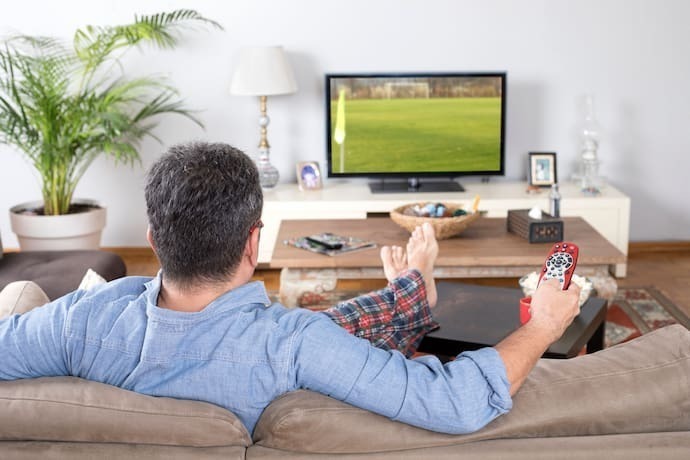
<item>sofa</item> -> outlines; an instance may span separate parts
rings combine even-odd
[[[126,266],[121,257],[114,253],[100,250],[41,251],[3,252],[2,247],[2,242],[0,238],[0,290],[11,282],[28,280],[36,283],[45,292],[49,299],[53,300],[66,294],[78,288],[86,273],[90,269],[109,281],[126,275]]]
[[[657,330],[631,342],[596,353],[567,360],[541,360],[514,399],[514,409],[477,432],[465,435],[448,435],[422,430],[354,407],[321,394],[300,390],[283,395],[267,406],[253,433],[249,433],[233,413],[208,403],[142,395],[108,385],[72,377],[56,377],[0,382],[0,459],[90,459],[94,458],[201,459],[356,459],[413,459],[426,458],[479,459],[600,458],[629,460],[637,458],[690,459],[690,332],[678,324]],[[17,284],[0,301],[5,311],[22,312],[37,297],[29,298],[33,284]]]

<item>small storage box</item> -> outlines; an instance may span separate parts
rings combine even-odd
[[[508,210],[507,230],[526,239],[531,243],[538,243],[559,242],[564,240],[564,231],[563,222],[560,218],[555,218],[546,213],[542,213],[542,219],[533,219],[528,216],[529,210],[526,209],[522,210]]]

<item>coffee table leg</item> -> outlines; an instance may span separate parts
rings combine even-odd
[[[587,343],[586,350],[587,354],[602,350],[604,347],[605,329],[606,321],[603,320]]]

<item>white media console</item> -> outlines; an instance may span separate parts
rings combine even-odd
[[[296,184],[280,184],[272,189],[264,190],[264,208],[262,218],[265,226],[262,231],[259,255],[259,264],[270,264],[274,246],[283,243],[276,240],[281,221],[291,219],[365,219],[369,213],[387,213],[399,206],[414,202],[454,202],[463,204],[466,208],[470,207],[476,195],[481,197],[479,209],[486,212],[487,217],[505,217],[509,209],[526,209],[538,206],[549,212],[548,188],[541,189],[541,194],[527,194],[527,182],[498,181],[487,183],[463,183],[465,192],[417,193],[388,193],[372,194],[367,184],[359,181],[329,180],[322,190],[300,191]],[[560,184],[562,216],[578,216],[583,218],[622,252],[627,255],[628,251],[630,215],[630,198],[612,186],[607,185],[598,196],[584,196],[575,182],[564,182]],[[626,264],[615,266],[614,276],[624,277],[626,273]]]

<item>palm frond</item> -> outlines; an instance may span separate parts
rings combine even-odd
[[[152,30],[161,30],[172,31],[178,29],[193,27],[195,25],[210,25],[222,31],[223,27],[217,22],[204,17],[195,10],[187,9],[180,9],[166,13],[160,13],[152,15],[135,16],[135,24],[139,24],[147,26]]]
[[[222,29],[220,24],[204,17],[194,10],[184,10],[141,16],[135,16],[135,20],[132,24],[116,26],[106,26],[102,27],[90,26],[77,30],[74,39],[74,46],[76,54],[85,64],[85,68],[89,71],[93,69],[96,63],[101,63],[119,49],[130,48],[143,42],[150,42],[161,48],[174,48],[178,43],[179,38],[177,34],[183,29],[196,25],[209,25]]]
[[[147,41],[163,49],[177,46],[183,29],[199,25],[210,25],[222,29],[218,23],[205,18],[193,10],[178,10],[173,12],[137,17],[132,24],[117,26],[88,26],[76,31],[71,48],[55,38],[16,35],[0,43],[0,142],[16,146],[25,153],[40,175],[46,213],[66,213],[75,187],[95,158],[104,154],[119,162],[133,163],[139,160],[138,143],[147,136],[157,139],[153,131],[157,125],[156,116],[170,113],[183,115],[202,127],[200,122],[179,98],[176,90],[160,77],[125,78],[124,71],[112,72],[113,66],[121,66],[117,50],[120,54]]]

